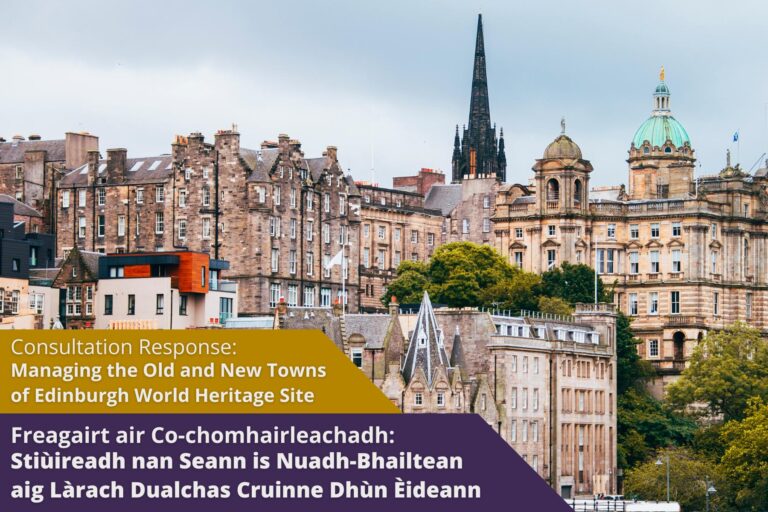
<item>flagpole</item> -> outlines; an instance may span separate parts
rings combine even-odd
[[[341,274],[342,282],[342,295],[341,299],[342,303],[342,316],[344,316],[346,312],[346,290],[345,286],[346,280],[346,259],[345,250],[346,244],[344,240],[341,241],[343,242],[342,249],[342,259],[341,266],[342,270]]]

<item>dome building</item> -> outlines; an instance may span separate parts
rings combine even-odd
[[[561,134],[547,146],[541,159],[537,160],[533,167],[536,189],[544,192],[537,196],[537,203],[540,214],[567,213],[577,213],[586,214],[588,209],[589,174],[594,170],[590,162],[583,159],[581,149],[565,132],[565,120],[561,120]]]
[[[640,125],[633,137],[629,151],[629,194],[632,199],[651,199],[684,198],[691,196],[694,192],[693,172],[695,159],[689,136],[682,124],[672,116],[670,105],[670,91],[664,79],[664,71],[662,67],[660,81],[653,94],[654,107],[650,117]]]

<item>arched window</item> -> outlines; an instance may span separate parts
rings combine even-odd
[[[643,153],[645,154],[649,154],[650,152],[650,148],[646,145],[643,149]]]
[[[664,152],[667,153],[671,153],[672,151],[671,146],[670,148],[669,146],[665,148]]]
[[[582,185],[581,181],[577,179],[574,183],[574,191],[573,196],[574,204],[580,204],[582,200]]]
[[[684,360],[685,356],[685,343],[686,339],[685,335],[682,331],[678,331],[673,334],[674,355],[674,359],[678,361]]]
[[[547,187],[547,201],[559,201],[559,183],[555,178],[548,180]]]

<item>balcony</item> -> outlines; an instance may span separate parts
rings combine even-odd
[[[555,210],[559,209],[559,200],[547,200],[546,203],[546,208],[549,210]]]
[[[632,214],[647,213],[657,215],[658,213],[673,212],[676,214],[685,213],[715,213],[719,214],[723,212],[723,207],[716,204],[703,203],[694,199],[677,199],[671,200],[648,201],[627,203],[594,203],[590,204],[590,210],[596,214]]]
[[[690,315],[668,315],[667,318],[666,325],[673,327],[703,327],[706,321],[704,317],[700,316]]]
[[[686,367],[686,360],[677,358],[675,359],[651,360],[650,362],[658,374],[663,375],[679,375]]]

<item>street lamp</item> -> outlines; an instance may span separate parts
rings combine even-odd
[[[664,462],[660,455],[655,464],[660,467],[662,464],[666,464],[666,501],[669,502],[670,500],[670,463],[669,454],[666,454]]]
[[[710,495],[714,495],[717,492],[713,484],[708,479],[708,477],[705,477],[706,495],[706,512],[709,512],[709,507]]]

